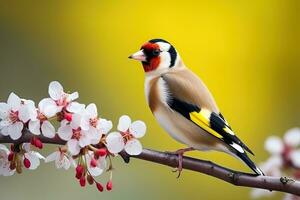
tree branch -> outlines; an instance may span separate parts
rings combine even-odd
[[[186,169],[202,173],[222,180],[237,186],[241,186],[255,188],[259,188],[268,190],[273,191],[279,191],[296,195],[300,196],[300,182],[289,178],[283,177],[258,176],[251,174],[235,171],[221,166],[209,161],[206,161],[189,157],[183,157],[183,168]],[[148,149],[144,149],[140,155],[134,156],[130,156],[125,152],[121,152],[120,154],[126,163],[129,163],[130,158],[140,159],[164,165],[172,167],[177,167],[178,163],[178,158],[175,154],[166,153]],[[30,138],[34,136],[26,131],[20,139],[15,141],[6,136],[0,135],[0,143],[19,143],[30,142]],[[36,136],[44,143],[62,145],[66,143],[66,142],[58,138],[59,137],[51,139],[40,135],[41,136]]]

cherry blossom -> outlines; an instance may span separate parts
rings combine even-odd
[[[113,126],[111,121],[102,118],[98,118],[98,113],[96,105],[92,103],[87,106],[82,114],[81,116],[80,114],[80,125],[81,129],[87,132],[88,132],[89,135],[91,135],[91,144],[95,144],[99,143],[99,139],[110,131],[112,127]]]
[[[132,124],[130,117],[126,115],[124,115],[120,117],[118,127],[119,132],[113,132],[109,134],[108,135],[106,139],[107,146],[108,150],[112,153],[118,153],[124,149],[128,154],[133,155],[137,155],[141,153],[142,151],[142,146],[138,139],[144,136],[146,131],[146,127],[145,123],[139,120],[135,121]]]
[[[37,169],[37,168],[40,164],[40,159],[44,159],[42,160],[46,159],[38,152],[31,150],[30,145],[30,143],[24,143],[22,146],[22,148],[25,152],[22,158],[24,163],[24,160],[28,160],[30,164],[30,166],[26,167],[25,165],[25,167],[31,170],[33,170]]]
[[[300,161],[299,163],[300,157],[300,151],[296,148],[299,147],[300,143],[300,129],[298,128],[292,128],[286,132],[283,138],[283,141],[280,137],[276,136],[271,136],[266,140],[265,144],[265,148],[270,154],[276,156],[274,155],[280,156],[283,161],[282,164],[285,165],[292,165],[296,167],[300,167]]]
[[[73,155],[77,155],[80,151],[80,149],[88,145],[92,144],[92,141],[100,141],[101,135],[96,132],[92,133],[89,131],[82,130],[80,126],[81,122],[81,115],[79,114],[74,114],[71,123],[66,120],[65,120],[61,122],[61,126],[58,130],[58,134],[60,138],[67,141],[67,144],[69,152]]]
[[[55,163],[56,168],[59,169],[63,168],[63,169],[67,170],[71,167],[69,166],[75,166],[74,160],[68,155],[66,151],[61,148],[59,148],[59,150],[52,153],[45,158],[45,163],[51,162],[54,161]]]
[[[90,151],[84,156],[86,157],[87,169],[89,172],[91,176],[98,176],[102,174],[106,168],[107,163],[106,162],[106,156],[103,156],[95,157],[94,152]]]
[[[87,106],[82,116],[81,126],[83,130],[96,129],[102,134],[106,134],[111,130],[112,126],[112,122],[108,120],[100,118],[98,118],[98,113],[96,105],[92,103]]]
[[[15,170],[11,170],[10,168],[10,164],[8,160],[8,156],[10,151],[9,150],[7,147],[1,144],[0,145],[0,175],[5,176],[10,176],[14,174]]]
[[[53,138],[55,135],[55,130],[54,126],[50,123],[49,119],[57,114],[56,106],[55,102],[50,99],[45,99],[41,100],[38,106],[38,110],[36,110],[37,114],[36,118],[29,121],[28,127],[31,132],[32,133],[36,135],[40,135],[42,131],[42,133],[43,135],[49,138]]]
[[[51,99],[55,102],[57,106],[56,108],[58,112],[62,110],[64,107],[68,107],[72,110],[73,109],[77,110],[78,109],[77,105],[79,105],[76,103],[72,105],[72,101],[76,100],[79,96],[78,92],[70,93],[72,94],[65,93],[63,88],[61,84],[59,82],[55,81],[54,81],[50,83],[49,86],[48,92]]]
[[[45,160],[45,163],[54,162],[56,168],[68,170],[71,166],[76,167],[76,177],[83,188],[87,183],[91,185],[95,184],[98,191],[102,192],[105,187],[107,191],[112,190],[112,158],[117,153],[124,149],[129,155],[136,155],[140,154],[142,150],[142,146],[138,139],[144,136],[146,129],[146,125],[141,121],[137,121],[131,122],[131,119],[125,115],[119,118],[118,131],[108,134],[113,126],[112,122],[99,116],[97,106],[93,103],[86,105],[75,101],[80,95],[76,92],[70,94],[65,92],[61,84],[56,81],[54,81],[49,84],[48,92],[50,97],[42,99],[36,108],[34,101],[30,100],[22,99],[12,92],[8,98],[7,103],[0,103],[0,134],[11,137],[14,140],[20,139],[24,131],[24,139],[31,143],[19,143],[20,140],[11,146],[10,150],[5,146],[0,144],[0,175],[6,176],[13,175],[15,172],[22,173],[23,168],[32,170],[36,169],[40,164],[40,160]],[[50,138],[58,137],[67,142],[55,151],[51,153],[45,158],[34,149],[43,149],[43,136]],[[109,179],[104,186],[96,179],[105,172],[110,172]],[[57,136],[56,131],[55,124],[59,124],[57,128]]]
[[[35,117],[34,113],[30,112],[31,108],[34,107],[34,103],[32,101],[28,100],[23,100],[15,94],[11,93],[8,98],[7,103],[0,103],[0,120],[1,118],[0,125],[1,133],[5,136],[10,136],[11,139],[16,140],[20,138],[22,134],[22,131],[24,127],[24,123],[28,122],[30,119]]]
[[[300,168],[300,129],[298,128],[289,129],[284,135],[282,140],[279,136],[271,136],[266,139],[265,144],[265,149],[270,153],[271,157],[259,166],[265,173],[265,174],[269,176],[280,177],[288,175],[294,177],[294,179],[299,180]],[[258,198],[262,197],[274,195],[274,192],[270,192],[266,190],[258,189],[253,189],[251,193],[252,198]],[[288,200],[299,199],[294,195],[286,194],[283,199]]]

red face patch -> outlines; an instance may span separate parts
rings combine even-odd
[[[160,50],[158,44],[148,42],[144,44],[141,49],[143,49],[145,54],[147,58],[147,62],[143,62],[143,67],[145,72],[149,72],[154,70],[158,67],[160,63],[160,59],[159,54],[157,55],[154,53]]]

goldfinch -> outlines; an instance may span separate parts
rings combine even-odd
[[[179,157],[179,164],[177,169],[179,177],[182,170],[182,159],[183,155],[186,151],[197,150],[203,151],[214,150],[224,152],[240,159],[246,164],[258,175],[263,175],[263,173],[248,156],[246,152],[253,154],[251,150],[237,137],[228,123],[220,112],[218,107],[212,95],[206,86],[197,75],[187,68],[184,64],[175,48],[168,42],[162,39],[153,39],[143,44],[139,51],[129,56],[129,58],[141,61],[145,74],[145,94],[147,102],[153,114],[159,123],[174,139],[183,144],[187,145],[187,148],[176,151]]]

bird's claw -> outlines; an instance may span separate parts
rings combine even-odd
[[[184,149],[180,149],[174,152],[171,152],[167,151],[166,153],[174,155],[177,155],[178,157],[178,167],[172,170],[172,172],[176,173],[177,171],[178,173],[177,178],[179,178],[183,169],[182,164],[183,160],[183,156],[185,152],[190,151],[195,149],[191,148],[186,148]]]
[[[178,174],[176,178],[179,178],[181,176],[182,168],[180,170],[179,167],[172,170],[173,174],[174,173],[178,172]]]

